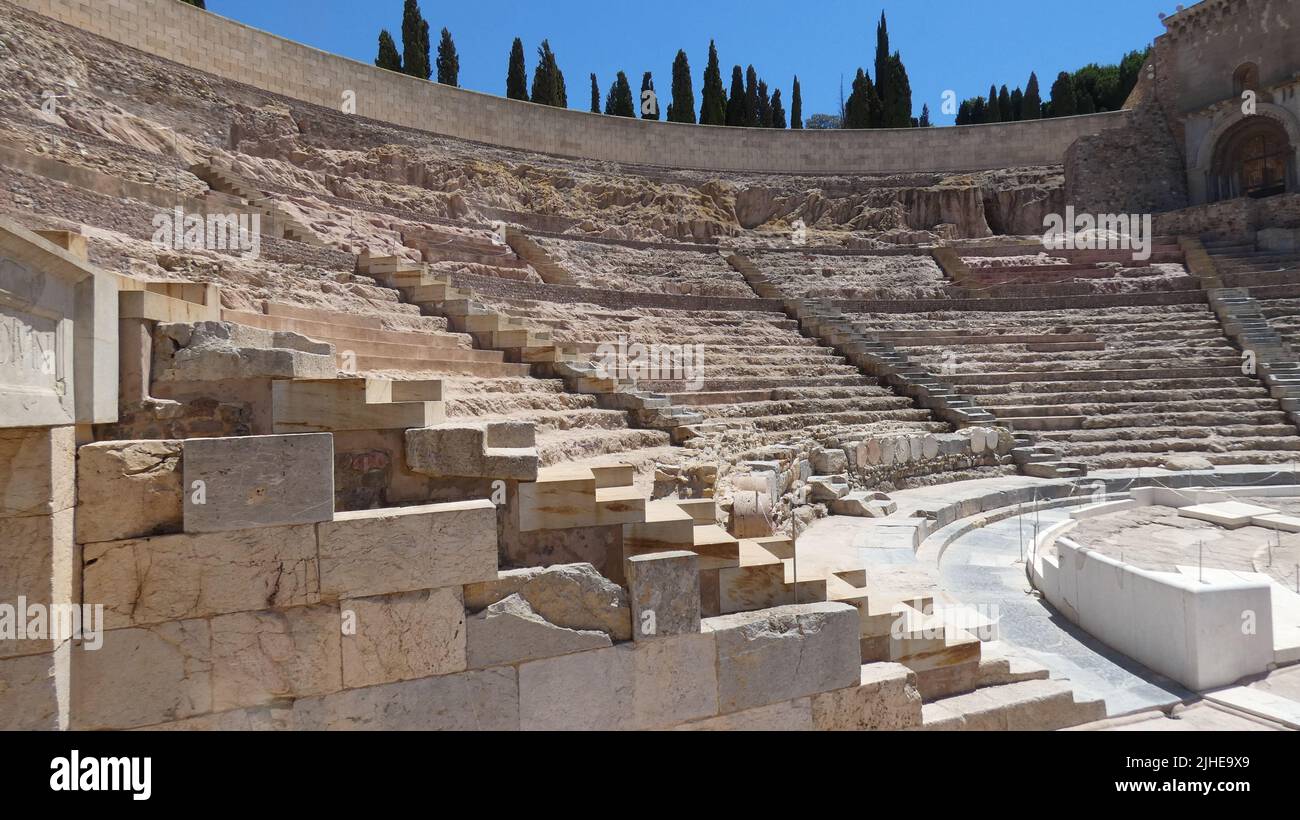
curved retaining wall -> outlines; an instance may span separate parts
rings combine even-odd
[[[1127,124],[1128,111],[1018,123],[923,129],[840,131],[745,129],[644,121],[547,107],[425,82],[305,46],[172,0],[12,0],[17,5],[128,46],[216,76],[303,101],[339,109],[345,90],[355,91],[357,114],[392,124],[509,148],[601,161],[695,169],[822,174],[969,170],[1062,163],[1066,148],[1079,137]]]

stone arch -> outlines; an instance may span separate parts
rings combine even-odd
[[[1247,62],[1238,67],[1233,75],[1234,96],[1239,98],[1247,90],[1259,92],[1259,68],[1254,62]]]
[[[1255,115],[1249,117],[1239,113],[1215,126],[1201,143],[1196,163],[1192,170],[1192,181],[1200,190],[1196,201],[1209,202],[1249,195],[1266,195],[1283,191],[1300,191],[1300,183],[1297,178],[1297,166],[1300,161],[1300,123],[1290,111],[1271,103],[1259,103]]]

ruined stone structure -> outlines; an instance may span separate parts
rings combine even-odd
[[[1060,609],[1089,624],[1059,558],[1083,554],[1042,516],[1083,514],[1103,495],[1236,486],[1286,494],[1300,447],[1300,192],[1295,188],[1297,5],[1274,0],[1208,0],[1173,15],[1125,112],[992,126],[825,133],[685,126],[562,111],[417,81],[276,38],[173,0],[0,0],[0,557],[0,727],[8,729],[1055,729],[1094,723],[1134,709],[1036,652],[1011,618],[962,593],[950,572],[972,530],[1031,527],[1012,563]],[[1044,219],[1070,210],[1153,214],[1142,251],[1097,243],[1115,236],[1071,229],[1069,245],[1044,247]],[[1253,673],[1300,659],[1287,593],[1259,580],[1248,594],[1274,602],[1273,637],[1242,653]],[[1257,92],[1256,114],[1240,114],[1242,91]]]

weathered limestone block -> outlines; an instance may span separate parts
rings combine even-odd
[[[485,668],[612,646],[609,635],[602,631],[569,629],[555,625],[538,614],[523,597],[516,593],[490,605],[484,610],[470,617],[467,622],[467,660],[470,668]]]
[[[154,356],[152,374],[155,381],[168,382],[217,381],[232,379],[270,378],[332,378],[337,375],[333,345],[311,341],[295,332],[271,331],[225,322],[205,321],[192,323],[158,323],[154,333]]]
[[[909,450],[909,460],[914,462],[922,460],[923,454],[923,441],[921,436],[908,436],[906,439]]]
[[[73,539],[74,510],[66,509],[51,515],[0,518],[0,602],[17,608],[22,597],[30,605],[69,604],[80,600],[80,552]],[[0,639],[0,657],[15,655],[52,652],[57,646],[51,636]]]
[[[813,719],[817,729],[825,731],[898,730],[921,725],[922,715],[921,696],[916,687],[916,673],[901,664],[891,663],[872,663],[862,665],[859,685],[816,695],[812,699]]]
[[[181,442],[175,440],[104,441],[85,445],[77,451],[77,499],[76,538],[79,543],[120,540],[176,532],[182,529],[182,497]]]
[[[465,589],[465,607],[472,612],[477,612],[513,594],[519,594],[539,616],[556,626],[572,630],[597,630],[607,633],[615,641],[630,640],[633,636],[628,598],[623,588],[601,574],[590,563],[575,563],[501,571],[492,581],[467,585]]]
[[[810,458],[812,470],[817,474],[828,475],[847,472],[849,466],[847,457],[843,450],[837,449],[817,449],[812,452]]]
[[[320,601],[315,529],[311,524],[202,534],[184,533],[85,545],[83,577],[85,601],[104,604],[104,616],[108,629],[244,611],[303,606]]]
[[[710,635],[682,635],[657,641],[629,644],[524,663],[519,668],[520,724],[525,730],[616,730],[666,728],[685,721],[717,714],[717,684],[714,641]]]
[[[864,491],[853,491],[844,497],[830,502],[830,510],[832,514],[839,515],[878,518],[885,517],[897,511],[897,504],[891,500],[884,493]]]
[[[811,698],[803,698],[763,706],[674,726],[678,731],[814,731],[814,722]]]
[[[333,606],[320,605],[276,611],[246,612],[219,616],[211,619],[211,640],[212,710],[218,711],[251,706],[264,706],[282,698],[293,698],[330,693],[342,689],[341,622],[339,609]]]
[[[894,463],[901,464],[906,464],[912,460],[912,453],[910,444],[906,436],[898,436],[892,439],[892,443],[894,448]]]
[[[70,662],[71,643],[65,642],[55,651],[0,660],[0,731],[56,730],[67,727],[67,692],[60,692],[60,680],[67,682],[67,667]]]
[[[468,584],[497,578],[497,546],[496,509],[488,499],[462,502],[338,513],[333,520],[317,524],[322,597],[329,598],[349,598]]]
[[[728,532],[738,538],[766,537],[772,534],[773,524],[772,499],[767,493],[747,490],[737,490],[733,492],[731,513],[728,522]]]
[[[65,426],[50,428],[0,428],[0,517],[48,515],[70,508],[75,502],[74,466],[75,428]]]
[[[291,706],[287,703],[264,707],[254,707],[226,711],[145,727],[142,731],[196,731],[200,732],[223,731],[283,731],[293,729],[293,714]]]
[[[681,634],[698,633],[700,629],[700,579],[697,554],[689,551],[671,551],[662,553],[630,556],[626,560],[626,576],[632,611],[633,637],[637,642]]]
[[[538,477],[539,459],[535,443],[535,428],[531,423],[513,422],[496,422],[482,423],[454,422],[434,426],[410,429],[405,432],[407,468],[414,472],[437,477],[477,477],[534,482]]]
[[[843,475],[833,475],[829,476],[811,476],[807,482],[810,489],[811,500],[815,502],[825,502],[846,496],[850,491],[850,486],[847,477]]]
[[[930,460],[936,458],[939,454],[939,441],[937,437],[933,435],[927,435],[921,438],[922,452],[923,459]]]
[[[346,624],[351,617],[356,633],[343,632],[342,643],[343,686],[353,688],[464,671],[466,667],[466,633],[464,607],[459,586],[363,598],[347,599],[340,602],[342,620]]]
[[[334,506],[333,463],[333,436],[328,433],[188,439],[182,443],[182,464],[184,495],[183,511],[185,532],[217,532],[269,526],[311,523],[331,520]]]
[[[296,700],[293,705],[293,726],[297,730],[452,731],[511,731],[519,729],[519,690],[516,670],[512,666],[417,679]]]
[[[726,713],[847,687],[858,683],[860,662],[860,616],[856,609],[846,604],[823,602],[785,606],[752,612],[730,614],[704,620],[701,631],[716,637],[720,712]]]
[[[208,620],[194,619],[104,632],[102,648],[92,651],[74,649],[71,654],[72,708],[72,728],[85,730],[143,726],[183,719],[211,711],[213,702],[211,647],[211,633]]]

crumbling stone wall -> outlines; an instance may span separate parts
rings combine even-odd
[[[1181,150],[1160,108],[1153,102],[1141,104],[1133,113],[1127,127],[1081,138],[1065,152],[1065,203],[1087,213],[1152,213],[1183,208],[1189,203]]]

